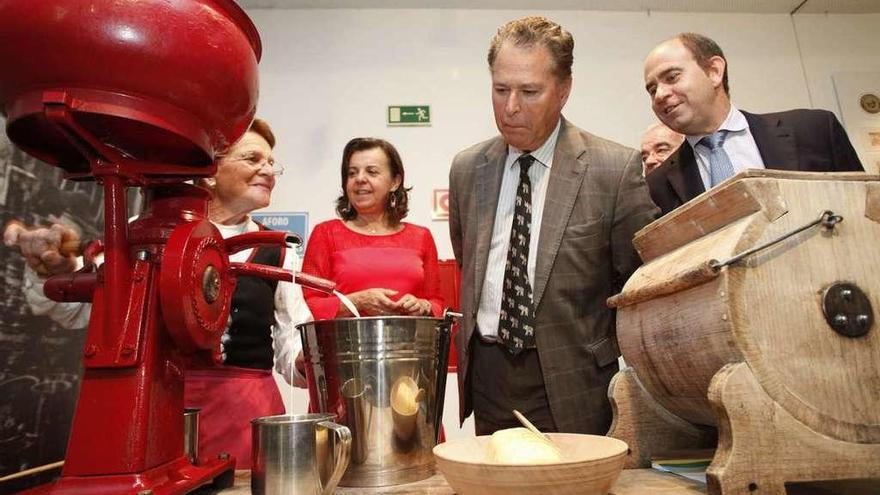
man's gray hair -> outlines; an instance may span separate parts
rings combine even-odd
[[[499,27],[491,41],[488,56],[489,69],[493,68],[498,53],[505,42],[509,42],[519,47],[529,48],[540,44],[549,50],[553,63],[553,71],[559,80],[564,80],[571,77],[572,71],[574,42],[571,34],[556,23],[544,17],[532,16],[511,21]]]

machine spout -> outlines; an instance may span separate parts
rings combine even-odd
[[[332,294],[336,286],[335,282],[304,273],[287,270],[281,268],[250,263],[238,263],[232,262],[230,266],[230,273],[235,276],[252,276],[281,281],[293,282],[304,287]],[[280,245],[285,246],[302,244],[302,238],[295,233],[278,231],[263,230],[256,232],[250,232],[227,238],[225,244],[227,252],[231,254],[247,249],[262,246]]]
[[[291,282],[307,288],[327,293],[333,293],[336,285],[335,282],[304,273],[265,265],[249,263],[240,263],[232,262],[229,268],[231,274],[235,276],[251,276],[281,281]]]
[[[294,282],[301,286],[330,294],[334,294],[336,285],[335,282],[308,274],[300,272],[295,272]]]

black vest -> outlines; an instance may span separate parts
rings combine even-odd
[[[273,368],[274,354],[273,350],[271,328],[275,323],[275,296],[277,281],[242,275],[238,279],[231,303],[230,325],[222,347],[225,365],[248,368],[269,370]],[[257,247],[249,262],[272,266],[281,267],[283,262],[282,249],[278,247]]]

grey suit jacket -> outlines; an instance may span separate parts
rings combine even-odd
[[[641,262],[632,245],[633,234],[657,217],[658,211],[651,201],[641,173],[641,165],[638,152],[587,133],[563,119],[551,169],[539,239],[533,297],[536,308],[536,343],[552,415],[559,431],[606,434],[612,416],[606,394],[609,380],[617,370],[618,351],[615,332],[615,313],[606,306],[606,298],[616,293]],[[450,235],[456,259],[461,269],[460,305],[463,317],[457,339],[460,419],[464,420],[472,410],[468,378],[469,346],[475,327],[508,144],[499,136],[466,149],[454,158],[450,174]]]

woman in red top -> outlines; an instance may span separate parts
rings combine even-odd
[[[404,187],[404,168],[397,150],[388,141],[372,138],[355,138],[345,146],[341,166],[342,195],[338,198],[336,210],[341,219],[328,221],[316,225],[310,237],[303,262],[303,272],[335,281],[338,290],[350,299],[362,316],[378,315],[441,316],[443,309],[439,286],[439,272],[436,247],[429,229],[401,221],[408,213],[408,189]],[[336,296],[304,289],[306,302],[316,320],[353,316]]]

